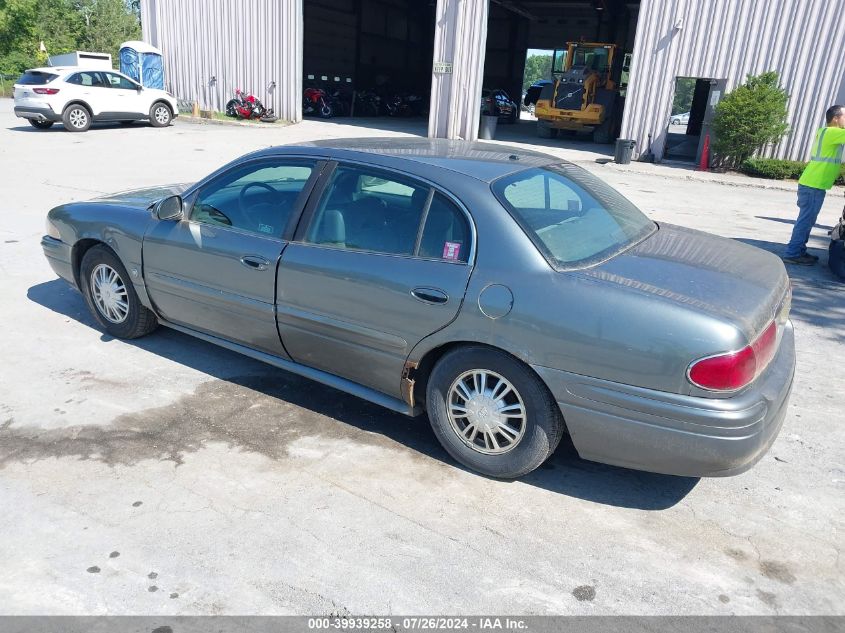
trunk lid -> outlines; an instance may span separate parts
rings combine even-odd
[[[767,251],[732,240],[677,226],[661,224],[660,229],[647,239],[629,250],[595,267],[581,271],[583,275],[628,287],[635,291],[651,294],[664,300],[682,303],[733,323],[752,341],[776,315],[789,286],[789,278],[780,259]]]

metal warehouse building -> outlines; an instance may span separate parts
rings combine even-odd
[[[428,131],[429,136],[477,139],[481,87],[502,88],[519,100],[526,50],[564,48],[567,41],[611,42],[630,55],[630,70],[621,124],[621,137],[637,140],[636,156],[650,150],[658,160],[678,152],[693,161],[698,157],[715,103],[750,74],[776,70],[789,96],[789,134],[778,146],[765,149],[768,156],[803,160],[827,106],[844,97],[845,27],[837,0],[243,0],[141,0],[143,38],[164,52],[168,89],[182,100],[199,103],[203,109],[223,110],[235,87],[251,89],[284,119],[301,121],[303,88],[313,85],[340,84],[357,91],[385,85],[430,96]],[[677,134],[669,124],[679,79],[694,85],[689,126]],[[526,143],[535,138],[532,125],[523,120]]]

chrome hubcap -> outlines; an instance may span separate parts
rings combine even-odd
[[[76,109],[71,111],[69,117],[71,125],[75,127],[80,128],[85,126],[87,122],[87,115],[82,109]]]
[[[154,115],[158,123],[164,124],[168,121],[169,117],[169,113],[164,106],[159,106],[161,107],[156,108]]]
[[[521,440],[525,433],[527,418],[524,404],[521,397],[512,384],[499,374],[487,370],[475,369],[463,373],[454,381],[449,391],[448,404],[448,416],[452,428],[463,442],[471,448],[485,454],[501,454],[512,450]]]
[[[129,310],[127,290],[122,280],[116,271],[106,264],[98,264],[91,273],[91,292],[94,303],[101,315],[114,324],[122,323],[127,318]]]

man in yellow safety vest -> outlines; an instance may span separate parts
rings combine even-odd
[[[792,264],[809,265],[815,264],[819,258],[806,252],[806,245],[825,198],[826,191],[830,189],[839,176],[845,147],[845,105],[832,105],[826,112],[826,126],[818,130],[813,141],[811,159],[799,179],[798,194],[799,216],[794,225],[791,237],[783,256],[784,262]]]

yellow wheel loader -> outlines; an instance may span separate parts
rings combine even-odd
[[[542,89],[535,107],[538,137],[555,138],[560,130],[592,133],[593,142],[610,143],[617,134],[621,119],[622,104],[619,90],[622,62],[616,45],[605,43],[569,42],[566,49],[556,50],[553,60],[553,82]]]

